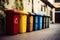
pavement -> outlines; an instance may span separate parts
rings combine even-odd
[[[50,28],[48,28],[41,30],[31,32],[22,34],[15,35],[7,36],[0,37],[0,40],[60,40],[60,24],[50,24]]]

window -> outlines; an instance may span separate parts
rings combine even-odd
[[[46,11],[46,6],[42,5],[41,6],[41,11],[45,11],[44,12]]]
[[[60,0],[55,0],[55,2],[60,2]]]
[[[56,8],[55,11],[60,11],[60,8]]]
[[[46,6],[44,6],[44,13],[46,10]]]
[[[41,5],[41,11],[43,11],[43,5]]]
[[[30,4],[30,0],[28,0],[29,2]]]

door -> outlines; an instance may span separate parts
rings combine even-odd
[[[60,23],[60,13],[55,13],[55,21],[56,23]]]

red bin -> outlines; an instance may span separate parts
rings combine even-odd
[[[19,25],[18,19],[19,21],[19,15],[18,17],[19,13],[17,11],[11,10],[7,10],[6,12],[5,10],[6,16],[6,33],[9,34],[14,34],[12,35],[17,34],[18,34],[18,25],[19,27],[18,23]]]

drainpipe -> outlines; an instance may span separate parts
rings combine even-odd
[[[34,13],[34,11],[33,6],[34,8],[33,4],[33,0],[32,1],[32,13]]]

